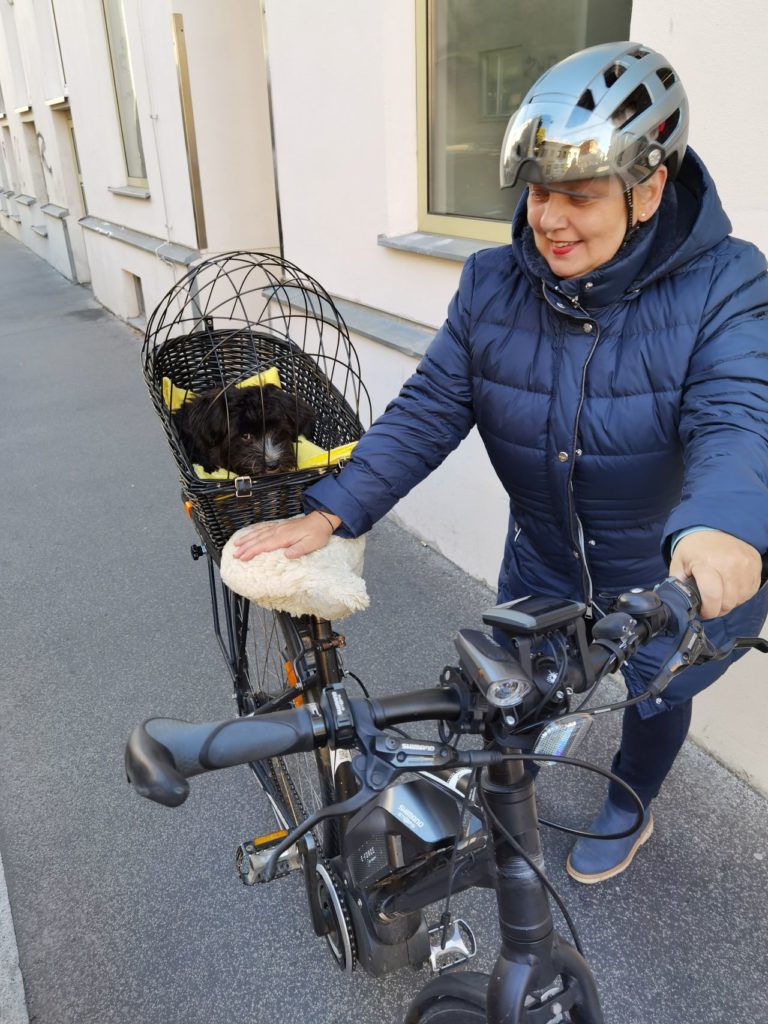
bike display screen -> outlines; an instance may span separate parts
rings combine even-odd
[[[529,635],[547,632],[565,625],[583,616],[587,607],[583,603],[546,595],[529,595],[499,605],[483,614],[483,621],[489,625],[493,625],[513,633]]]

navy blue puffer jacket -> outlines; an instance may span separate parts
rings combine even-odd
[[[598,607],[629,586],[651,586],[666,575],[670,540],[679,529],[702,525],[728,532],[764,552],[768,550],[768,280],[765,257],[752,245],[733,238],[710,175],[690,149],[675,183],[666,187],[659,211],[609,263],[578,279],[558,280],[535,249],[523,199],[514,218],[512,244],[482,251],[467,261],[446,319],[412,378],[358,445],[352,460],[338,477],[326,477],[306,493],[307,508],[325,508],[343,519],[340,535],[355,536],[366,531],[449,454],[476,424],[495,470],[510,497],[510,527],[498,584],[500,601],[535,591],[595,602]],[[710,622],[708,631],[716,642],[759,630],[768,610],[768,589],[725,617]],[[711,682],[727,667],[723,662],[686,671],[665,693],[665,703],[679,703]],[[637,691],[657,670],[669,641],[660,639],[634,658],[626,673],[630,688]]]

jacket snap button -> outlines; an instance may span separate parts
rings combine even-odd
[[[589,289],[593,288],[593,282],[588,280],[585,284],[585,289]]]
[[[583,331],[586,333],[590,333],[592,332],[594,328],[592,323],[587,322],[583,324]]]
[[[588,541],[588,545],[593,547],[596,545],[596,541],[593,539],[589,539]]]
[[[583,453],[581,448],[577,448],[575,451],[575,454],[577,457],[582,455]]]
[[[558,460],[563,463],[567,461],[569,457],[567,452],[562,451],[558,453]]]

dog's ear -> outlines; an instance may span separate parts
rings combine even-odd
[[[204,392],[194,401],[191,412],[192,428],[201,444],[207,447],[214,447],[220,444],[228,435],[233,417],[230,396],[220,389],[216,388]]]
[[[314,409],[302,399],[281,389],[275,389],[275,397],[280,404],[282,410],[282,414],[295,430],[295,436],[307,434],[313,427],[316,417]]]
[[[295,411],[297,419],[297,435],[308,435],[314,426],[316,418],[315,410],[307,403],[297,397],[296,402]]]
[[[200,393],[195,399],[180,410],[184,414],[180,425],[186,437],[182,437],[189,454],[193,461],[199,462],[209,471],[222,466],[222,446],[228,437],[233,414],[229,406],[229,395],[218,388],[213,388]],[[191,451],[187,441],[187,436],[191,442]]]

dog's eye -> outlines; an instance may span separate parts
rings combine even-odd
[[[240,435],[242,441],[246,442],[250,442],[252,439],[252,434],[248,433],[244,433]]]

